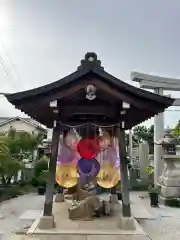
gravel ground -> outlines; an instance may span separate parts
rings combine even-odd
[[[157,209],[149,208],[149,201],[147,193],[137,192],[131,192],[131,200],[133,204],[139,205],[139,209],[141,209],[142,205],[148,210],[155,219],[147,220],[141,220],[140,224],[149,235],[150,239],[157,240],[169,240],[171,239],[176,240],[180,240],[180,209],[176,208],[172,208],[161,206]],[[0,203],[0,227],[1,237],[3,234],[3,240],[8,239],[7,236],[12,233],[23,229],[24,228],[29,228],[34,220],[21,220],[20,217],[25,211],[30,210],[37,210],[39,211],[43,209],[44,200],[44,196],[39,196],[34,193],[32,193]],[[143,198],[139,198],[139,196],[143,196]]]

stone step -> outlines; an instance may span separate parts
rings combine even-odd
[[[24,235],[13,234],[8,236],[4,235],[2,238],[2,240],[40,240],[40,238],[39,237]]]
[[[93,234],[95,235],[85,235],[81,234],[73,235],[64,234],[66,235],[54,234],[51,234],[47,235],[36,235],[32,238],[22,239],[25,240],[110,240],[108,239],[115,240],[149,240],[149,237],[146,235],[138,235],[140,234],[134,235],[123,235],[125,234],[117,235],[108,235],[110,234],[101,235],[97,234],[99,235]]]
[[[15,234],[7,235],[5,234],[2,238],[2,240],[23,240],[24,239],[24,235],[19,235]]]

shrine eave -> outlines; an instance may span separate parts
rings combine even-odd
[[[78,67],[78,70],[63,78],[59,80],[49,84],[40,87],[25,91],[5,95],[8,100],[9,101],[13,103],[14,102],[18,100],[25,99],[33,97],[38,97],[36,96],[46,94],[49,92],[53,91],[58,88],[60,88],[73,82],[74,83],[84,76],[91,72],[96,74],[104,79],[108,82],[114,85],[120,90],[125,90],[139,97],[144,97],[160,103],[171,105],[172,104],[174,100],[171,98],[165,96],[161,96],[139,88],[133,86],[113,76],[105,71],[100,65],[89,63],[86,58],[88,54],[94,56],[97,60],[97,57],[95,53],[87,53],[85,57],[86,62],[87,63]]]
[[[109,109],[113,112],[121,111],[119,107],[124,101],[132,105],[126,117],[126,121],[129,121],[129,125],[127,124],[127,128],[131,127],[154,116],[154,115],[164,111],[165,109],[173,104],[174,99],[167,97],[158,95],[135,87],[113,76],[105,71],[95,53],[87,53],[84,60],[81,61],[81,64],[75,72],[57,81],[41,87],[30,90],[12,94],[7,94],[5,95],[9,102],[13,104],[15,107],[48,127],[52,127],[54,117],[54,113],[50,112],[48,99],[57,100],[61,94],[61,106],[67,109],[71,106],[66,106],[68,101],[67,93],[71,88],[72,95],[79,95],[82,103],[84,100],[80,93],[82,86],[79,85],[93,84],[98,85],[98,90],[99,98],[103,97],[104,103],[99,106],[100,110],[105,109],[104,115],[108,117],[106,113],[109,112],[105,108],[109,106]],[[82,111],[84,106],[79,106],[76,102],[78,111],[77,113],[79,116]],[[111,120],[113,122],[117,120],[121,120],[116,114]],[[90,105],[89,110],[98,105],[95,102]],[[67,122],[73,120],[73,115],[68,118]],[[106,102],[106,97],[110,103],[107,106]],[[85,109],[89,108],[87,104],[84,108]],[[79,122],[84,121],[80,117]],[[98,115],[98,124],[100,118]],[[60,109],[63,114],[64,110]],[[72,110],[75,109],[74,105]],[[69,112],[71,113],[71,108]],[[55,97],[55,99],[51,98]]]

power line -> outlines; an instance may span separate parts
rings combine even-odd
[[[7,56],[8,57],[11,64],[13,68],[15,73],[16,73],[17,78],[21,85],[22,83],[21,79],[17,71],[17,69],[14,63],[13,62],[11,57],[8,51],[7,52],[7,48],[5,46],[4,41],[3,43],[2,39],[0,39],[1,43],[2,46]]]
[[[4,61],[1,56],[0,54],[0,63],[8,77],[14,88],[16,88],[16,86],[13,81],[9,72],[8,71],[8,70],[5,65]]]

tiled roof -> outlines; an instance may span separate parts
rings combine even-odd
[[[5,124],[10,121],[12,121],[16,119],[23,120],[21,121],[29,122],[29,124],[33,125],[38,128],[40,128],[44,130],[46,130],[46,126],[45,128],[43,125],[36,121],[30,118],[23,118],[16,116],[18,117],[0,117],[0,126]]]

